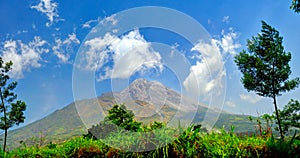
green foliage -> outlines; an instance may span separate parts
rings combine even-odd
[[[24,112],[26,109],[26,105],[24,101],[19,100],[15,102],[14,101],[17,97],[17,96],[13,91],[16,87],[17,86],[17,82],[9,82],[10,80],[9,72],[13,69],[10,67],[14,64],[11,61],[9,62],[4,63],[1,57],[0,58],[0,94],[1,100],[0,111],[2,114],[0,117],[0,129],[4,130],[4,139],[3,148],[5,153],[6,147],[7,133],[8,129],[14,126],[24,122],[25,116],[24,117]]]
[[[115,132],[119,130],[124,131],[122,130],[127,130],[131,131],[136,132],[141,130],[141,122],[138,122],[134,120],[134,115],[132,111],[131,110],[127,110],[125,105],[120,105],[120,106],[116,104],[111,108],[113,109],[108,110],[108,115],[98,124],[93,126],[88,130],[88,134],[84,136],[89,137],[91,137],[95,139],[98,139],[107,137],[110,133]]]
[[[292,4],[291,4],[290,8],[296,12],[297,13],[299,13],[300,11],[300,1],[298,0],[292,0]]]
[[[108,111],[108,115],[106,119],[104,120],[111,120],[114,124],[127,130],[135,131],[135,132],[139,130],[141,125],[141,123],[136,121],[134,121],[134,115],[132,111],[131,110],[127,110],[125,105],[123,104],[119,105],[114,105],[113,108]]]
[[[252,39],[247,41],[248,52],[244,50],[235,57],[235,61],[240,71],[244,74],[241,80],[245,88],[249,91],[253,91],[261,96],[273,98],[275,110],[281,136],[283,139],[283,134],[277,108],[276,97],[282,95],[283,92],[289,91],[297,87],[300,82],[299,78],[288,80],[291,73],[289,63],[291,59],[291,53],[285,52],[284,48],[282,44],[283,37],[279,36],[279,32],[275,28],[270,26],[266,22],[262,21],[262,33],[255,37],[253,35]]]
[[[277,30],[266,23],[267,22],[262,21],[262,33],[256,37],[252,37],[252,39],[247,41],[248,50],[247,52],[244,50],[235,57],[235,61],[238,67],[243,74],[242,81],[245,88],[249,91],[255,91],[258,95],[266,97],[280,96],[284,92],[289,91],[297,87],[300,82],[299,78],[288,80],[289,76],[291,73],[289,62],[291,59],[291,53],[284,51],[284,47],[282,45],[282,38]]]
[[[291,99],[288,104],[284,106],[283,110],[279,110],[279,114],[283,128],[283,130],[285,133],[291,128],[295,128],[299,130],[300,130],[300,105],[299,101]],[[276,123],[278,123],[277,121]]]
[[[293,141],[293,137],[290,141],[277,141],[274,137],[238,136],[235,133],[235,127],[231,125],[231,129],[228,133],[224,128],[219,132],[208,132],[203,129],[200,124],[196,125],[192,125],[185,129],[181,128],[179,120],[179,129],[167,127],[165,123],[155,122],[140,127],[137,132],[127,132],[123,129],[106,135],[105,143],[101,140],[84,137],[80,137],[74,138],[61,144],[57,144],[51,142],[47,145],[43,146],[26,146],[25,142],[20,142],[24,146],[7,153],[0,151],[3,157],[137,157],[141,158],[148,157],[283,157],[299,157],[300,149],[299,147],[300,143],[297,139]],[[134,115],[126,110],[126,108],[115,105],[110,111],[108,116],[99,123],[116,124],[132,129],[129,125],[125,126],[124,122],[134,122]],[[123,120],[118,119],[116,113],[119,113]],[[133,150],[145,152],[128,152]],[[262,118],[269,118],[265,114]]]
[[[247,118],[251,121],[250,122],[256,121],[257,125],[255,126],[256,134],[257,136],[268,137],[272,136],[272,130],[271,126],[273,119],[274,119],[272,115],[267,114],[263,114],[262,116],[254,118],[251,116],[250,116]],[[261,120],[262,119],[264,120]]]

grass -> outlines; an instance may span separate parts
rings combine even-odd
[[[206,133],[190,126],[179,135],[178,130],[167,128],[164,129],[137,133],[127,133],[121,132],[112,134],[107,137],[105,143],[100,140],[95,140],[90,138],[80,137],[75,137],[60,144],[50,143],[41,147],[37,145],[28,147],[25,143],[19,148],[6,153],[0,152],[1,157],[56,157],[60,158],[69,157],[142,157],[223,157],[284,157],[286,158],[291,157],[295,158],[300,157],[300,140],[296,139],[286,139],[285,141],[279,140],[271,136],[270,137],[250,136],[238,136],[234,134],[234,128],[229,132],[222,130],[218,133],[214,132],[210,133]],[[153,150],[142,152],[129,152],[118,148],[110,147],[108,144],[118,145],[126,149],[137,149],[139,150],[151,147],[156,148]]]

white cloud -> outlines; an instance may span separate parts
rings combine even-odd
[[[91,28],[91,24],[95,23],[99,23],[101,20],[101,19],[99,16],[98,19],[90,20],[86,22],[81,26],[84,28]]]
[[[68,38],[67,38],[63,41],[60,39],[55,39],[55,44],[52,48],[53,53],[58,57],[59,61],[63,63],[67,63],[69,61],[70,57],[70,53],[74,52],[73,51],[72,48],[75,44],[76,45],[80,44],[80,42],[76,36],[76,34],[74,33],[70,34],[69,33]]]
[[[116,14],[114,14],[108,17],[105,17],[102,21],[100,17],[99,17],[96,19],[90,20],[86,22],[82,25],[82,28],[90,28],[95,25],[92,24],[97,24],[99,23],[103,25],[107,25],[107,24],[111,25],[115,25],[119,22],[118,21],[116,18]],[[118,30],[116,29],[114,29],[113,32],[114,33],[118,32]],[[97,31],[95,30],[91,30],[95,32]]]
[[[84,53],[84,55],[81,59],[80,66],[84,65],[84,69],[91,71],[95,71],[100,69],[102,73],[98,75],[97,80],[99,81],[110,78],[126,78],[130,76],[134,72],[142,72],[149,69],[156,68],[162,70],[163,67],[161,61],[161,57],[159,53],[154,51],[151,47],[151,44],[147,42],[139,32],[138,30],[134,30],[125,35],[120,37],[106,33],[103,38],[99,37],[94,38],[86,41],[83,45],[88,48]],[[108,66],[109,61],[113,65]]]
[[[240,94],[240,98],[245,101],[249,102],[253,104],[255,104],[262,99],[262,97],[255,94],[252,94],[252,93],[248,95],[244,94]]]
[[[78,44],[80,44],[80,42],[75,33],[71,33],[73,34],[69,34],[67,39],[64,40],[63,44],[65,44],[69,45],[73,43]]]
[[[234,102],[230,101],[226,101],[225,104],[229,107],[233,108],[237,106],[236,105]]]
[[[110,47],[110,49],[114,52],[115,52],[113,59],[116,63],[111,77],[116,78],[126,78],[130,76],[134,71],[143,71],[147,69],[150,69],[158,67],[161,71],[162,67],[161,61],[161,57],[159,53],[154,51],[151,47],[151,44],[144,40],[144,39],[141,35],[138,30],[135,30],[130,32],[129,33],[118,40],[114,40]]]
[[[12,78],[20,78],[24,77],[23,72],[26,71],[30,71],[32,67],[33,68],[37,68],[41,66],[40,61],[42,61],[41,55],[44,53],[50,52],[48,51],[50,50],[43,48],[47,41],[41,40],[41,38],[37,36],[35,36],[33,41],[29,42],[28,44],[24,44],[22,41],[18,40],[19,41],[9,40],[4,42],[4,45],[2,51],[2,58],[4,62],[12,61],[13,63],[11,74]]]
[[[19,30],[18,29],[17,34],[28,33],[28,30]]]
[[[118,33],[119,30],[117,29],[113,29],[112,32],[114,33]]]
[[[222,22],[229,23],[229,16],[224,16]]]
[[[223,87],[222,83],[222,79],[225,75],[225,70],[224,72],[222,57],[220,52],[220,48],[216,45],[215,41],[212,40],[210,43],[206,43],[202,41],[201,41],[194,46],[191,50],[192,51],[197,51],[199,54],[193,57],[197,58],[201,61],[197,61],[195,65],[191,66],[190,71],[190,73],[183,83],[184,86],[187,91],[193,93],[191,94],[196,94],[200,93],[200,95],[204,95],[210,92],[215,88],[217,89]]]
[[[183,84],[186,90],[192,94],[196,94],[205,95],[213,91],[213,90],[217,90],[216,94],[220,94],[219,90],[224,89],[222,81],[226,75],[224,67],[224,61],[222,56],[235,54],[236,50],[241,45],[234,42],[237,37],[237,33],[230,29],[230,33],[225,34],[222,30],[222,37],[220,40],[216,39],[213,39],[209,42],[198,41],[190,51],[195,51],[198,53],[191,58],[198,60],[195,65],[192,65],[190,69],[190,73],[184,81]]]
[[[35,6],[31,6],[32,9],[35,9],[43,14],[45,14],[47,17],[49,21],[49,22],[46,23],[47,28],[48,27],[51,26],[56,20],[54,19],[59,17],[57,9],[58,3],[54,2],[53,2],[50,0],[40,0],[39,4],[38,4]]]
[[[225,33],[224,29],[223,31],[222,29],[222,38],[219,40],[215,40],[218,45],[222,48],[223,52],[223,54],[227,54],[229,53],[231,55],[235,55],[236,53],[236,49],[240,48],[241,46],[240,44],[235,42],[235,41],[238,37],[238,33],[234,32],[232,28],[229,28],[230,32],[229,33]]]
[[[119,22],[118,21],[116,18],[116,14],[114,14],[110,16],[103,19],[100,23],[103,24],[108,24],[115,25]]]
[[[79,60],[82,62],[79,66],[82,67],[87,70],[91,71],[95,71],[103,66],[103,64],[109,60],[109,56],[108,54],[109,50],[107,50],[107,46],[109,46],[112,42],[114,40],[118,38],[116,36],[112,36],[110,33],[106,33],[104,37],[103,38],[99,37],[94,38],[86,41],[83,43],[85,48],[86,46],[88,49],[88,50],[84,52],[83,56],[84,57]]]

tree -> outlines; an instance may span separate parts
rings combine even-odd
[[[272,131],[271,126],[273,118],[273,116],[268,114],[264,114],[260,117],[263,118],[266,122],[266,130],[262,133],[265,133],[263,134],[268,136],[272,135]]]
[[[16,94],[12,92],[16,87],[17,86],[17,82],[10,82],[9,84],[10,78],[8,74],[12,69],[11,66],[13,65],[12,61],[4,63],[1,57],[0,58],[0,94],[1,100],[0,111],[3,115],[0,115],[0,129],[4,130],[4,140],[3,149],[5,153],[6,147],[7,133],[9,128],[13,127],[15,125],[19,125],[19,124],[24,122],[25,117],[23,112],[26,110],[26,103],[20,100],[13,102],[18,98]]]
[[[296,12],[297,13],[299,13],[300,11],[300,0],[292,0],[292,4],[291,4],[290,8]]]
[[[114,124],[127,130],[135,131],[135,132],[139,130],[141,126],[141,123],[134,120],[134,114],[131,110],[127,110],[125,105],[123,104],[119,105],[114,105],[113,108],[108,111],[108,116],[106,117],[114,123]]]
[[[291,99],[288,104],[284,106],[283,110],[279,110],[278,112],[279,112],[280,119],[283,127],[283,131],[284,133],[288,131],[289,129],[293,127],[294,128],[298,128],[299,131],[300,127],[300,105],[299,101]]]
[[[291,73],[289,62],[291,59],[291,52],[285,52],[284,48],[282,44],[283,37],[279,36],[279,32],[275,28],[270,26],[266,22],[262,21],[262,27],[261,34],[258,34],[255,38],[253,35],[252,39],[247,41],[248,52],[244,50],[235,56],[235,62],[243,75],[241,81],[246,89],[249,91],[253,91],[260,96],[272,98],[275,109],[276,116],[278,123],[280,133],[282,138],[284,138],[279,117],[276,99],[276,97],[282,95],[283,92],[289,91],[297,87],[300,82],[299,78],[289,80],[289,76]]]
[[[134,120],[134,114],[131,110],[127,110],[125,105],[117,105],[117,104],[112,107],[112,109],[108,110],[108,115],[98,124],[93,126],[89,129],[88,130],[88,134],[84,136],[95,138],[94,139],[98,138],[99,139],[104,138],[110,134],[112,132],[119,130],[127,130],[136,132],[140,130],[141,130],[141,122],[138,122]]]

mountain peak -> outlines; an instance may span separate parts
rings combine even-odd
[[[162,87],[166,88],[168,87],[166,87],[161,83],[157,81],[150,81],[146,79],[142,78],[140,78],[135,80],[128,86],[130,87],[134,87],[141,88],[136,86],[147,87],[153,86],[153,85]]]
[[[147,83],[152,82],[144,78],[139,78],[135,80],[130,84],[143,84],[141,83],[145,84],[149,84]]]
[[[121,93],[121,95],[123,99],[130,99],[127,97],[129,97],[133,100],[139,100],[147,102],[152,102],[150,101],[155,98],[152,98],[158,96],[154,94],[159,94],[165,96],[166,96],[166,93],[167,87],[156,81],[150,81],[143,78],[142,78],[134,80],[126,89],[124,89]],[[153,96],[154,95],[156,96]]]

